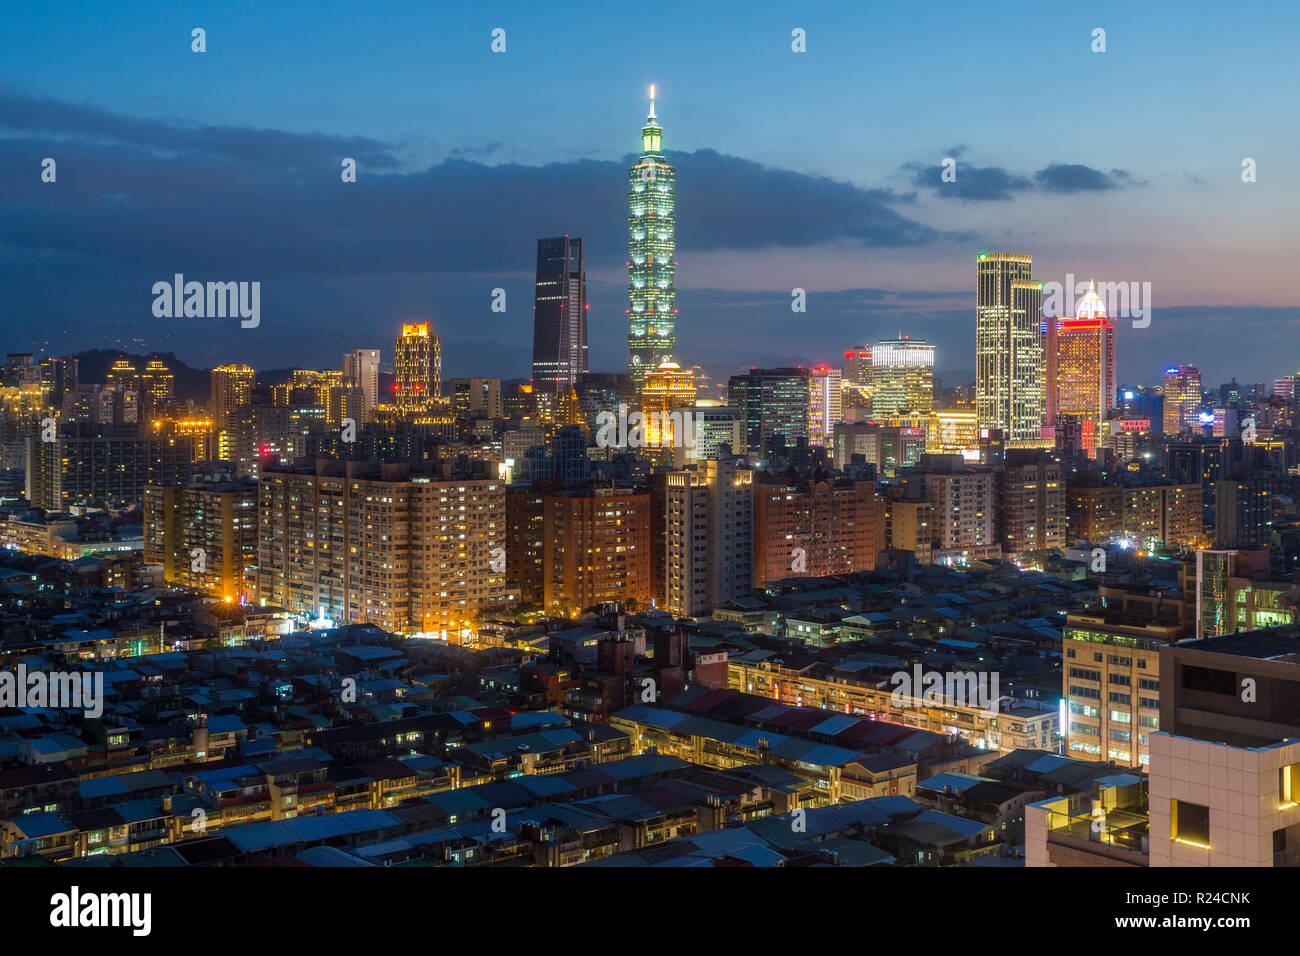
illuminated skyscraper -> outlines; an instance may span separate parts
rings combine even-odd
[[[160,359],[154,358],[149,360],[139,377],[138,421],[149,423],[166,413],[167,404],[173,399],[174,374]]]
[[[440,337],[431,333],[430,322],[421,323],[405,323],[396,341],[396,369],[395,396],[397,406],[404,413],[427,411],[432,404],[441,397],[441,352]]]
[[[1176,435],[1196,427],[1202,400],[1200,371],[1193,365],[1181,365],[1165,369],[1163,417],[1163,432],[1168,435]]]
[[[344,354],[342,371],[345,383],[361,389],[363,396],[363,414],[366,421],[371,420],[375,408],[378,403],[378,377],[380,354],[379,349],[356,349]]]
[[[661,131],[654,110],[654,89],[652,85],[649,116],[642,130],[642,154],[629,172],[628,260],[629,282],[629,369],[638,390],[646,372],[673,358],[675,347],[675,171],[662,154]]]
[[[686,408],[694,405],[697,392],[692,371],[681,369],[675,362],[665,361],[656,370],[645,373],[641,395],[641,402],[645,425],[644,439],[650,448],[665,446],[681,447],[684,441],[693,441],[692,436],[685,434],[674,434],[679,420],[667,417],[676,409]]]
[[[901,336],[897,339],[878,342],[872,353],[872,378],[874,385],[872,408],[874,416],[905,412],[929,413],[933,407],[933,374],[935,347],[922,340]]]
[[[137,391],[139,386],[137,370],[129,361],[123,358],[118,358],[106,373],[106,384],[123,391]]]
[[[842,370],[819,366],[809,370],[809,397],[808,436],[810,446],[833,448],[833,428],[842,416]]]
[[[1039,442],[1044,418],[1044,400],[1041,367],[1040,321],[1042,310],[1042,284],[1031,279],[1032,257],[1026,254],[1004,253],[981,253],[977,263],[976,372],[976,404],[980,429],[999,429],[1007,442]]]
[[[1059,416],[1075,416],[1091,422],[1094,427],[1105,419],[1115,403],[1115,367],[1114,324],[1108,320],[1104,305],[1095,290],[1095,283],[1090,282],[1089,292],[1079,301],[1074,318],[1049,318],[1044,320],[1043,327],[1045,335],[1044,360],[1047,424],[1055,424]],[[1095,457],[1093,448],[1088,452]]]
[[[868,344],[856,347],[844,353],[843,381],[846,386],[869,387],[872,383],[873,366],[872,346]]]
[[[219,432],[227,427],[229,416],[240,406],[250,404],[255,383],[255,372],[250,366],[239,364],[230,364],[215,367],[210,373],[211,391],[211,415],[214,431]]]
[[[566,390],[577,382],[579,375],[588,371],[587,310],[583,239],[564,236],[538,240],[535,295],[532,376],[534,385],[545,392],[558,392]]]

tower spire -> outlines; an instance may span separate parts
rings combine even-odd
[[[650,100],[649,119],[653,120],[656,118],[655,109],[655,84],[650,84]]]

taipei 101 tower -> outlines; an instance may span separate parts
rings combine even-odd
[[[675,170],[662,155],[662,131],[655,114],[655,92],[653,84],[650,88],[650,111],[641,133],[642,154],[629,172],[628,264],[629,369],[638,394],[647,372],[672,359],[675,349],[675,268]]]

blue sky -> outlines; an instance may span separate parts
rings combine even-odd
[[[1300,197],[1300,144],[1290,116],[1300,14],[1293,5],[1129,4],[654,4],[654,20],[631,4],[159,4],[79,2],[65,7],[14,3],[0,9],[0,269],[8,278],[0,319],[7,350],[100,347],[173,350],[196,365],[238,358],[260,366],[335,364],[342,348],[390,346],[398,322],[428,317],[442,334],[448,374],[526,375],[531,331],[531,270],[536,238],[566,232],[587,237],[594,364],[613,369],[625,360],[623,171],[645,113],[645,86],[656,82],[666,145],[679,170],[679,359],[724,373],[750,364],[834,361],[846,347],[903,331],[936,341],[942,370],[972,369],[974,257],[982,249],[1028,251],[1045,282],[1074,275],[1152,283],[1155,312],[1149,329],[1119,328],[1120,378],[1153,381],[1170,362],[1199,363],[1209,381],[1270,379],[1300,367],[1300,299],[1290,285],[1294,210]],[[152,317],[150,287],[178,271],[198,279],[262,281],[263,325],[255,330]],[[792,287],[808,289],[808,312],[795,322],[788,305]],[[340,157],[358,158],[358,183],[339,182]],[[942,157],[957,158],[957,184],[938,183]],[[42,157],[58,159],[58,183],[39,182]],[[489,312],[492,288],[507,289],[507,313]],[[207,53],[190,52],[190,30],[207,30]],[[492,28],[506,29],[506,53],[490,52]],[[1242,158],[1257,160],[1258,181],[1241,182]],[[806,30],[807,53],[790,51],[793,28]],[[1106,53],[1091,52],[1093,28],[1106,29]]]

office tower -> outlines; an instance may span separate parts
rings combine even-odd
[[[1101,609],[1068,613],[1063,634],[1062,697],[1069,716],[1065,730],[1066,756],[1138,767],[1149,764],[1149,735],[1159,727],[1161,672],[1160,648],[1191,635],[1180,602],[1163,599],[1160,591],[1119,588],[1101,588],[1105,606]]]
[[[1257,477],[1218,480],[1214,483],[1215,501],[1215,524],[1214,547],[1221,549],[1237,549],[1268,548],[1273,528],[1272,497],[1267,480]]]
[[[629,172],[628,262],[629,282],[629,367],[635,386],[639,389],[645,373],[674,357],[676,315],[675,296],[675,170],[662,153],[661,130],[655,114],[654,89],[652,85],[649,116],[642,130],[642,154]]]
[[[149,485],[144,488],[144,559],[146,563],[163,565],[165,583],[198,590],[233,601],[246,596],[245,570],[256,566],[258,558],[257,485],[253,480],[185,485]]]
[[[1041,380],[1041,357],[1040,324],[1042,309],[1042,285],[1032,280],[1032,257],[1026,254],[1004,253],[985,253],[977,256],[976,397],[979,428],[999,430],[1008,443],[1040,441],[1044,415],[1043,384]]]
[[[372,420],[374,411],[379,401],[379,379],[380,349],[357,349],[343,354],[342,369],[345,382],[361,389],[363,395],[364,421]]]
[[[582,238],[562,237],[538,239],[534,312],[532,378],[534,386],[541,391],[555,393],[573,386],[588,368],[587,315],[588,308]]]
[[[1096,424],[1106,419],[1116,400],[1114,326],[1106,316],[1104,305],[1095,291],[1095,284],[1090,280],[1089,292],[1079,301],[1074,318],[1046,318],[1044,322],[1046,333],[1044,360],[1046,392],[1047,424],[1055,424],[1058,415],[1073,415],[1087,418]]]
[[[241,364],[228,364],[215,367],[210,374],[210,410],[214,429],[219,432],[226,428],[229,416],[238,408],[251,403],[256,378],[254,370],[249,366]]]
[[[655,370],[646,372],[641,388],[641,409],[643,414],[645,446],[650,448],[669,447],[683,447],[685,442],[693,442],[693,435],[687,431],[693,423],[681,422],[681,411],[675,419],[668,416],[675,410],[694,405],[696,398],[696,388],[692,371],[682,369],[675,362],[667,361],[660,364]]]
[[[862,388],[870,388],[872,384],[873,366],[873,348],[870,344],[858,346],[844,353],[844,359],[843,380],[845,385]]]
[[[397,407],[404,414],[420,414],[428,411],[441,396],[441,350],[440,337],[431,333],[430,322],[404,323],[396,342],[396,381],[394,386]]]
[[[728,405],[739,410],[745,426],[745,452],[761,455],[775,436],[782,436],[791,446],[799,439],[808,439],[811,404],[811,379],[806,370],[798,368],[753,369],[748,374],[730,376],[728,390]]]
[[[997,511],[1000,528],[1000,541],[1004,555],[1011,557],[1031,552],[1059,550],[1066,546],[1067,510],[1064,472],[1061,463],[1045,453],[1024,449],[1011,449],[999,472]]]
[[[696,404],[677,409],[684,416],[689,415],[693,425],[694,447],[684,449],[683,461],[698,461],[730,456],[745,449],[744,426],[738,409],[729,406]],[[728,450],[723,454],[724,444]]]
[[[927,451],[927,437],[924,429],[912,426],[860,422],[856,423],[837,423],[833,433],[833,464],[841,470],[851,464],[854,455],[862,455],[866,464],[874,466],[879,477],[893,477],[902,469],[914,466]]]
[[[934,346],[923,341],[900,335],[896,340],[881,340],[871,352],[873,389],[872,402],[872,416],[904,412],[930,412],[933,406]]]
[[[638,609],[649,608],[653,595],[651,560],[651,494],[628,488],[601,487],[592,489],[553,492],[546,496],[544,518],[544,605],[547,610],[559,609],[579,612],[602,602],[634,602]]]
[[[833,447],[833,432],[835,424],[841,420],[842,377],[840,370],[820,366],[808,370],[809,385],[808,440],[811,446],[829,448]]]
[[[666,476],[666,579],[665,610],[677,617],[707,616],[723,601],[748,596],[752,590],[753,472],[732,459],[706,461]]]
[[[79,384],[79,360],[71,355],[64,357],[51,357],[43,360],[39,365],[41,380],[49,389],[49,402],[56,407],[62,404],[64,394],[69,391],[75,391]]]
[[[302,467],[268,466],[259,480],[259,597],[293,611],[348,622],[372,622],[390,631],[463,637],[478,610],[515,601],[505,582],[506,499],[504,483],[494,478],[456,476],[449,470],[424,470],[405,464],[318,459]]]
[[[503,418],[501,379],[470,377],[450,379],[448,384],[449,394],[455,414],[461,416],[495,419]]]
[[[528,447],[523,454],[519,473],[535,482],[556,482],[566,487],[574,487],[584,484],[589,478],[590,463],[587,457],[588,437],[586,431],[579,425],[564,425],[548,429],[543,442]]]
[[[167,407],[174,394],[174,374],[160,359],[154,358],[149,360],[139,376],[138,413],[138,421],[149,424],[166,413]]]
[[[1290,374],[1274,380],[1273,395],[1287,402],[1295,401],[1297,396],[1297,381],[1300,380],[1300,376],[1294,374]]]
[[[835,480],[809,481],[797,484],[754,484],[753,587],[796,577],[816,577],[875,569],[876,554],[883,549],[884,529],[877,521],[878,507],[874,481]]]
[[[1202,400],[1200,371],[1194,366],[1182,365],[1165,369],[1164,387],[1163,430],[1165,434],[1174,436],[1195,429]]]

